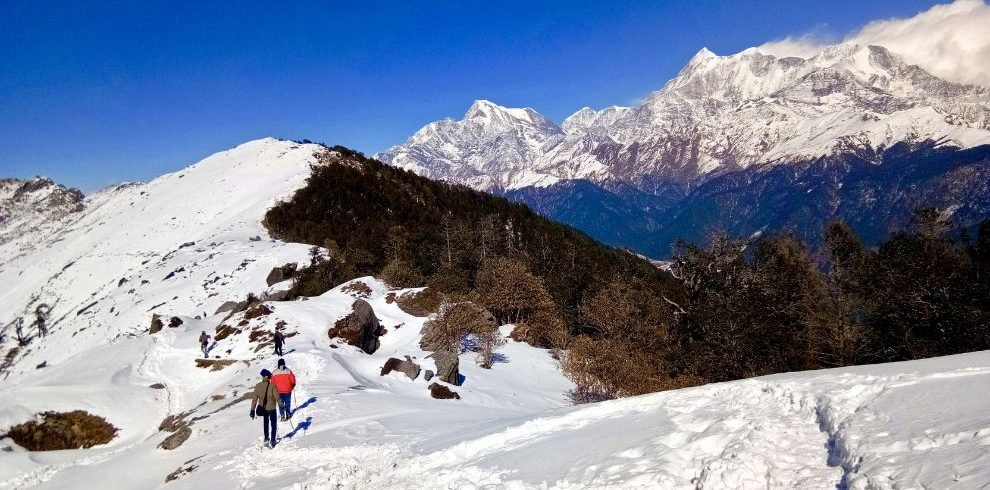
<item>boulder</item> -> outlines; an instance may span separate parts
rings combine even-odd
[[[459,394],[451,390],[447,387],[434,382],[429,387],[430,392],[432,397],[436,399],[460,399]]]
[[[297,263],[288,263],[286,264],[272,269],[266,279],[267,285],[270,286],[293,278],[296,272],[297,267]]]
[[[434,376],[435,375],[434,371],[430,370],[426,370],[424,376],[425,381],[429,382]]]
[[[184,323],[183,322],[180,318],[176,317],[171,317],[168,324],[169,328],[176,328],[182,325]]]
[[[414,380],[419,376],[421,369],[419,365],[412,361],[412,360],[409,356],[405,356],[405,360],[401,360],[396,358],[389,358],[385,364],[381,371],[381,376],[385,376],[393,371],[397,371],[403,373],[412,380]]]
[[[166,450],[172,450],[177,448],[183,444],[191,435],[191,429],[187,426],[183,426],[165,439],[159,444],[159,447]]]
[[[459,356],[455,353],[447,351],[437,351],[431,355],[435,362],[437,369],[436,375],[439,380],[457,386],[461,386],[461,377],[459,373]]]
[[[159,314],[153,314],[153,315],[149,329],[150,334],[154,334],[162,330],[164,326],[164,324]]]
[[[216,314],[228,312],[236,313],[244,310],[248,307],[249,303],[246,301],[236,302],[238,301],[226,301],[216,310]]]
[[[328,334],[330,338],[339,338],[349,344],[357,347],[369,354],[374,353],[380,346],[379,338],[383,329],[370,304],[362,299],[356,299],[352,305],[353,312],[336,322],[333,327],[329,329]]]

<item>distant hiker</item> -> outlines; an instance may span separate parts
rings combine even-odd
[[[281,331],[276,329],[274,336],[274,344],[275,354],[280,357],[284,355],[283,352],[283,347],[285,340],[285,338]]]
[[[279,394],[281,404],[280,409],[282,422],[287,420],[292,416],[291,407],[291,400],[292,392],[296,384],[296,379],[293,372],[287,368],[284,359],[278,359],[278,367],[274,372],[272,376],[272,382],[275,386]]]
[[[23,329],[23,318],[19,317],[16,321],[15,326],[15,332],[17,339],[18,345],[23,347],[27,345],[28,339],[24,336]]]
[[[202,331],[199,340],[203,352],[203,356],[208,358],[208,351],[210,336],[205,333],[205,331]]]
[[[273,448],[276,442],[277,426],[277,407],[282,406],[282,402],[278,395],[277,390],[271,379],[272,373],[266,369],[263,369],[260,374],[262,379],[255,387],[253,391],[250,416],[253,420],[256,416],[261,416],[266,444],[269,448]]]

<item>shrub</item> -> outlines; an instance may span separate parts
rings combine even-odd
[[[436,312],[443,299],[442,295],[438,293],[436,289],[432,288],[427,288],[417,292],[406,292],[396,298],[396,303],[401,310],[408,314],[421,317],[426,317]]]
[[[81,410],[77,410],[69,412],[46,412],[41,414],[42,422],[31,421],[16,425],[10,428],[8,435],[19,445],[31,451],[42,451],[87,448],[110,442],[118,430],[105,419]]]
[[[380,277],[393,288],[406,288],[422,286],[424,281],[423,275],[415,265],[410,262],[400,259],[393,259],[387,263],[380,273]]]

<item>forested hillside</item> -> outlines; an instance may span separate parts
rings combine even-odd
[[[825,250],[812,255],[804,243],[788,234],[742,240],[714,232],[704,245],[680,242],[675,252],[672,276],[631,253],[603,246],[571,228],[541,218],[526,207],[455,184],[437,182],[383,164],[341,147],[321,151],[307,186],[268,212],[264,223],[275,238],[312,244],[311,265],[296,281],[293,294],[314,296],[356,276],[375,274],[397,287],[429,286],[427,307],[469,303],[483,306],[502,323],[517,323],[517,337],[539,346],[561,349],[563,369],[579,385],[574,398],[581,401],[631,395],[685,386],[788,371],[920,358],[990,348],[990,225],[984,224],[975,238],[955,232],[935,209],[919,210],[909,232],[899,233],[877,250],[866,249],[849,227],[837,221],[827,225]]]

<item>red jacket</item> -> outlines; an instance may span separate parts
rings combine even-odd
[[[289,393],[294,389],[296,383],[296,379],[293,372],[287,368],[281,367],[274,371],[271,377],[271,381],[280,394]]]

